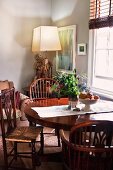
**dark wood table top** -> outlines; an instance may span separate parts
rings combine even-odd
[[[63,116],[43,118],[39,116],[37,112],[32,109],[31,107],[45,107],[50,106],[67,105],[68,103],[68,99],[66,98],[57,99],[53,98],[55,99],[49,99],[36,101],[31,103],[28,105],[26,105],[25,110],[24,110],[29,122],[32,122],[37,123],[44,126],[53,128],[57,128],[61,129],[68,130],[77,123],[78,123],[89,120],[112,120],[113,122],[113,112],[107,113],[92,114],[80,115],[73,115]],[[49,113],[47,113],[48,115],[49,117]]]

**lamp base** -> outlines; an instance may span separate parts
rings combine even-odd
[[[51,78],[52,76],[52,65],[50,61],[49,62],[48,58],[39,57],[41,56],[38,54],[35,56],[35,61],[34,66],[36,71],[36,75],[35,79],[40,78],[46,77]]]

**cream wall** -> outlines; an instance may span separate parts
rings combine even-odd
[[[6,79],[14,81],[14,82],[16,89],[21,90],[23,86],[24,87],[29,84],[34,76],[34,72],[33,68],[34,58],[31,49],[32,32],[34,27],[36,27],[40,25],[51,25],[51,0],[0,0],[0,80],[6,80]]]
[[[58,27],[70,25],[77,25],[77,44],[80,43],[86,43],[87,45],[87,49],[88,49],[88,45],[89,31],[88,27],[89,13],[89,4],[90,0],[68,0],[70,1],[62,0],[52,0],[52,19],[53,25],[57,25]],[[85,56],[78,56],[77,54],[75,61],[76,59],[76,68],[78,73],[87,73],[88,61],[88,50],[87,51],[87,55]],[[54,65],[55,63],[55,57],[54,59]]]
[[[0,80],[4,80],[6,79],[14,81],[16,89],[20,90],[29,84],[34,76],[34,72],[33,67],[34,59],[33,55],[31,51],[32,33],[33,29],[34,28],[41,25],[57,25],[58,27],[63,26],[77,24],[77,43],[88,43],[88,28],[89,6],[89,0],[68,0],[70,1],[62,0],[5,0],[0,0]],[[76,56],[76,68],[79,73],[87,72],[87,56]],[[56,55],[52,51],[49,56],[53,63],[53,72],[55,72],[55,58],[51,57]]]

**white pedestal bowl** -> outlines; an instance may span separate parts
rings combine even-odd
[[[86,105],[85,106],[82,110],[86,112],[93,111],[91,109],[91,105],[97,103],[99,99],[91,99],[88,98],[84,99],[80,99],[78,100],[82,103]]]

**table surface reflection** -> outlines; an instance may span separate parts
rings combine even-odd
[[[78,112],[78,115],[59,116],[49,117],[49,113],[47,112],[48,117],[44,118],[39,116],[37,112],[32,109],[32,107],[44,107],[53,106],[68,105],[68,98],[63,98],[59,99],[55,98],[51,98],[53,99],[48,99],[40,100],[33,102],[32,102],[27,105],[26,104],[25,111],[24,109],[27,118],[29,122],[32,122],[37,123],[44,126],[54,128],[68,130],[77,123],[83,122],[89,120],[106,120],[113,121],[113,113],[112,111],[108,113],[93,113],[81,115]],[[113,102],[110,102],[110,104],[113,104]],[[55,112],[54,115],[56,114]]]

